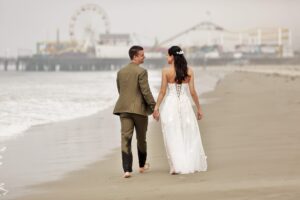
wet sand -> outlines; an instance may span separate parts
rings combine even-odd
[[[119,147],[104,160],[96,162],[83,169],[77,170],[67,174],[59,180],[36,185],[29,188],[33,193],[16,199],[29,200],[51,200],[55,199],[70,200],[128,199],[132,200],[137,199],[149,200],[156,199],[201,199],[210,200],[214,199],[235,200],[249,199],[264,200],[300,199],[300,159],[300,128],[299,124],[300,114],[300,77],[295,77],[245,72],[236,72],[229,75],[218,84],[215,91],[203,94],[200,99],[213,100],[212,103],[203,105],[204,119],[199,122],[202,139],[205,151],[208,157],[208,171],[187,175],[168,175],[169,171],[159,123],[151,122],[149,126],[148,136],[148,151],[151,170],[144,174],[137,173],[137,155],[134,147],[134,173],[132,178],[128,179],[121,178],[122,174],[120,150]],[[91,129],[98,129],[96,122]],[[82,122],[76,120],[77,126]],[[85,129],[75,129],[80,132]]]

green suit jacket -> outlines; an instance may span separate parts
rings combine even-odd
[[[153,113],[154,109],[156,103],[155,102],[149,86],[147,70],[134,63],[131,63],[119,70],[117,74],[117,86],[119,94],[119,97],[116,103],[113,113],[119,115],[122,113],[132,113],[147,116]]]

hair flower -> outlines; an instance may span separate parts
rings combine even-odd
[[[184,53],[182,50],[175,53],[178,55],[183,55]]]

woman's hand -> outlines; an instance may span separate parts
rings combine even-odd
[[[197,119],[200,120],[203,118],[203,114],[201,110],[198,110],[197,113]]]

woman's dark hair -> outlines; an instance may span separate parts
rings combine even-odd
[[[173,46],[168,49],[168,53],[169,55],[174,57],[174,63],[176,74],[175,78],[175,82],[181,84],[182,82],[182,81],[186,80],[187,77],[189,77],[188,72],[187,62],[184,56],[184,54],[182,50],[179,46]]]
[[[143,50],[143,47],[139,46],[135,46],[137,45],[133,46],[129,49],[129,56],[132,61],[134,59],[132,58],[136,55],[138,55],[138,52]]]

